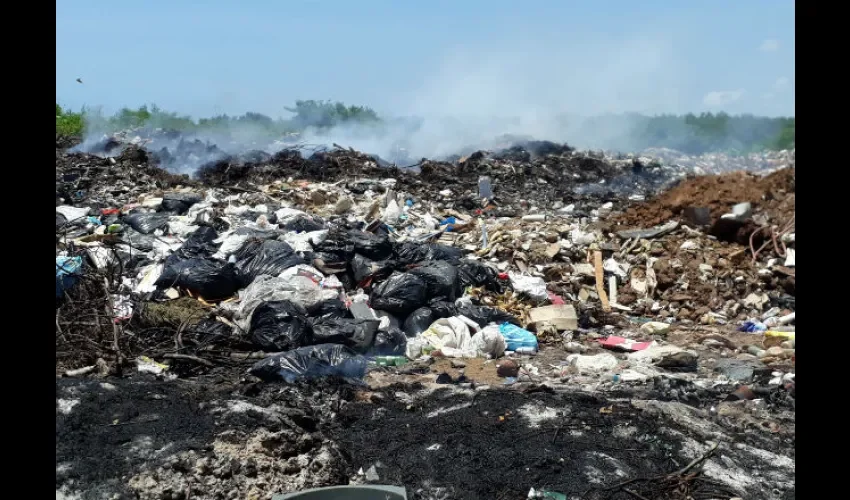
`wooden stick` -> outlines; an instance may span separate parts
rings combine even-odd
[[[92,372],[97,368],[94,364],[90,366],[84,367],[77,369],[73,370],[69,370],[65,372],[65,376],[72,377],[83,376]]]
[[[604,286],[604,277],[602,259],[602,252],[599,250],[594,250],[593,255],[595,274],[596,289],[602,304],[603,311],[610,312],[611,308]]]
[[[107,319],[112,323],[113,331],[113,349],[115,350],[117,361],[117,365],[119,366],[123,363],[123,358],[121,354],[119,343],[120,332],[120,328],[114,317],[114,304],[110,292],[108,279],[104,277],[104,290],[106,294],[107,301],[106,302],[106,307]]]
[[[700,457],[696,458],[683,468],[672,475],[677,475],[681,476],[685,475],[688,471],[708,458],[716,451],[719,446],[719,442],[716,442],[707,452]]]
[[[195,356],[180,354],[169,353],[162,356],[167,359],[178,360],[190,361],[209,367],[215,367],[214,363],[207,360]]]

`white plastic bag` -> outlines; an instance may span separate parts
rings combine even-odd
[[[472,336],[471,343],[473,347],[480,356],[488,356],[491,358],[497,358],[502,356],[506,349],[506,342],[504,338],[500,333],[499,325],[491,324]]]
[[[447,357],[476,357],[477,355],[472,343],[471,337],[468,326],[460,319],[456,317],[451,317],[437,320],[424,332],[421,335],[430,345],[439,350]]]
[[[542,278],[518,274],[518,273],[509,272],[509,276],[511,284],[516,291],[525,293],[535,300],[544,301],[548,299],[548,294],[545,282]]]
[[[383,222],[390,225],[397,223],[401,214],[401,210],[398,204],[395,199],[391,199],[388,204],[384,211],[382,219]]]

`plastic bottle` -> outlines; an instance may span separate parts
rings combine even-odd
[[[533,347],[529,347],[525,346],[527,347],[521,347],[517,348],[514,352],[517,354],[537,355],[537,348]]]
[[[374,361],[379,366],[383,366],[387,367],[392,366],[401,366],[409,362],[405,356],[375,356]]]

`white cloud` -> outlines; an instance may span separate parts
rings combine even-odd
[[[762,94],[762,98],[768,100],[775,98],[779,94],[783,93],[788,87],[790,83],[789,77],[781,76],[776,80],[768,91]]]
[[[758,49],[763,52],[773,52],[779,49],[780,44],[778,40],[774,39],[765,39],[761,44]]]
[[[736,89],[738,90],[724,91],[712,91],[707,93],[703,98],[703,104],[709,107],[721,107],[732,103],[741,99],[745,93],[745,89]]]
[[[781,91],[785,89],[789,84],[789,79],[786,77],[782,76],[777,79],[773,86],[774,91]]]

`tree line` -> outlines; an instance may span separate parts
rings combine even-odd
[[[609,130],[614,128],[627,130],[628,148],[635,151],[653,147],[665,147],[691,154],[700,154],[713,151],[746,151],[788,149],[795,147],[795,117],[770,118],[751,115],[730,115],[722,112],[696,114],[647,116],[638,114],[606,115],[587,120],[582,124],[590,129]],[[188,116],[165,111],[156,106],[142,106],[136,109],[124,108],[111,116],[106,116],[96,110],[69,111],[56,104],[57,134],[81,136],[87,128],[105,132],[145,126],[184,131],[227,130],[236,126],[247,126],[275,137],[295,133],[311,127],[321,130],[345,125],[378,126],[387,123],[370,107],[346,105],[340,102],[309,100],[299,100],[291,107],[284,108],[293,115],[288,118],[273,118],[260,113],[250,112],[237,116],[221,115],[195,120]]]

